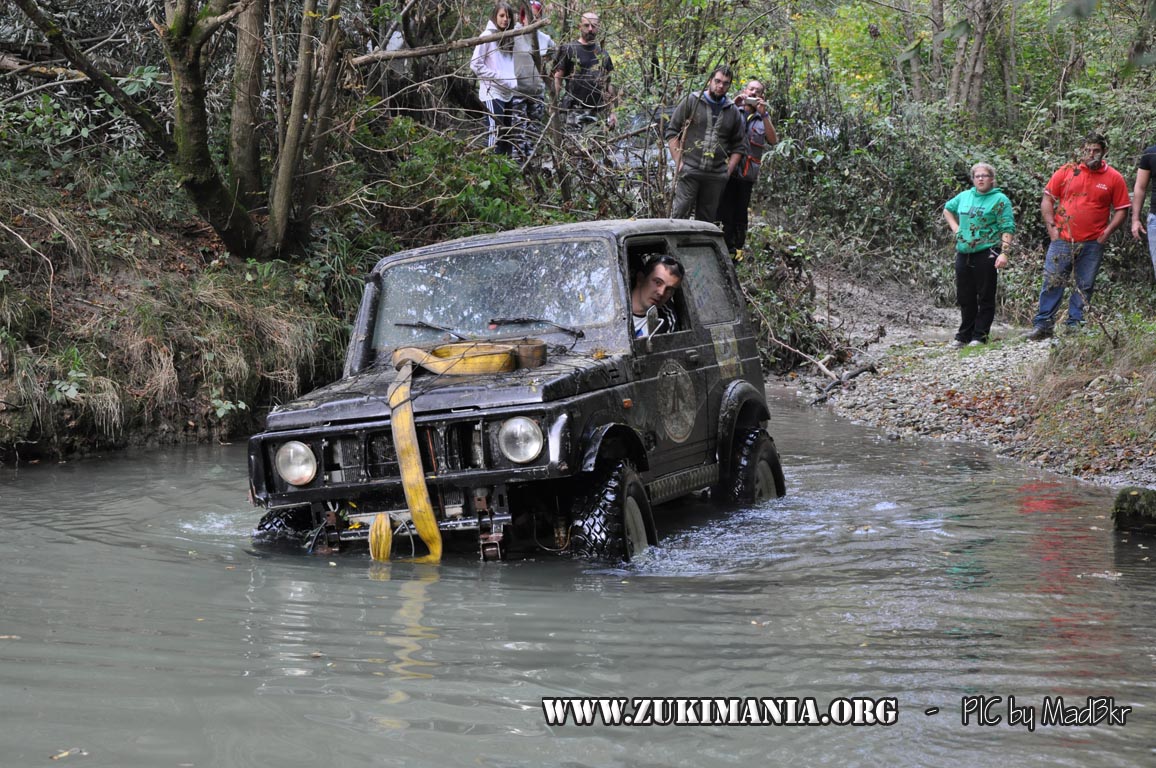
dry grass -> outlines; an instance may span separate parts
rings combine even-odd
[[[315,367],[316,325],[308,316],[292,311],[284,304],[271,304],[267,295],[236,295],[214,279],[203,279],[196,282],[193,295],[196,303],[210,308],[225,330],[236,338],[236,329],[245,329],[248,346],[244,348],[232,343],[221,344],[218,338],[212,346],[215,356],[205,379],[215,378],[240,390],[250,375],[250,360],[256,363],[256,375],[272,386],[276,394],[293,395],[299,389],[302,376],[312,377]]]
[[[124,423],[124,407],[117,383],[111,379],[103,377],[94,377],[88,381],[88,389],[80,395],[77,401],[87,416],[91,419],[99,434],[111,440],[120,436]]]
[[[1156,327],[1134,321],[1127,336],[1118,333],[1115,344],[1105,333],[1098,332],[1072,337],[1064,337],[1038,369],[1036,379],[1038,383],[1034,432],[1065,457],[1070,470],[1077,474],[1097,474],[1119,468],[1151,454],[1156,440]]]

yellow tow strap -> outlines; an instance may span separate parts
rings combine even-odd
[[[395,350],[391,360],[400,373],[388,389],[393,441],[397,455],[406,502],[418,534],[426,545],[430,553],[417,562],[440,562],[442,548],[440,532],[429,496],[420,456],[410,393],[414,367],[421,367],[438,374],[464,375],[512,371],[515,366],[514,346],[474,343],[454,343],[427,350],[412,347]],[[391,520],[383,513],[378,513],[370,529],[369,544],[371,557],[377,561],[389,561],[392,542]]]

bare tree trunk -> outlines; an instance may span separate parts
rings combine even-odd
[[[274,176],[269,196],[269,215],[264,250],[270,253],[280,253],[284,245],[292,212],[294,193],[294,179],[298,171],[303,151],[307,120],[311,118],[307,111],[314,80],[314,54],[316,46],[314,34],[317,0],[305,0],[298,43],[297,64],[292,98],[286,123],[286,131],[274,170]]]
[[[329,143],[332,132],[332,114],[337,98],[337,81],[341,66],[339,55],[344,39],[339,23],[342,0],[330,0],[321,41],[322,50],[318,67],[318,78],[321,82],[320,88],[316,89],[308,111],[313,117],[309,125],[307,145],[309,149],[306,155],[303,170],[305,182],[300,204],[302,218],[308,218],[311,214],[317,198],[323,171],[327,164]]]
[[[1064,101],[1071,82],[1079,73],[1083,67],[1084,61],[1081,48],[1074,34],[1070,39],[1068,55],[1060,74],[1055,101],[1055,110],[1056,122],[1061,122],[1064,117]]]
[[[917,102],[924,102],[922,63],[918,50],[914,50],[914,54],[908,59],[912,88],[912,98]],[[915,45],[917,39],[911,13],[910,0],[901,0],[900,7],[904,12],[901,18],[906,40],[909,46]]]
[[[236,29],[237,40],[236,61],[233,80],[233,100],[230,131],[230,166],[235,194],[247,207],[258,203],[264,191],[260,159],[261,149],[256,126],[260,123],[260,97],[262,89],[262,63],[264,52],[265,0],[254,0],[238,18]]]
[[[275,135],[276,139],[275,156],[280,156],[283,138],[285,133],[284,97],[285,83],[285,76],[282,64],[282,56],[278,42],[282,36],[282,32],[278,27],[278,18],[276,0],[269,0],[269,8],[268,21],[271,30],[270,41],[270,51],[273,63],[273,88],[276,125]]]
[[[943,94],[945,90],[944,84],[943,43],[942,34],[945,28],[943,0],[930,0],[930,14],[932,22],[931,64],[931,76],[938,94]]]
[[[947,103],[951,106],[959,105],[962,99],[961,86],[964,76],[964,69],[966,62],[970,39],[970,35],[966,34],[958,38],[954,64],[952,69],[946,97]]]
[[[1015,88],[1017,77],[1016,37],[1017,31],[1016,3],[1009,3],[1009,16],[1008,31],[1005,51],[1002,60],[1003,64],[1004,90],[1007,125],[1012,126],[1017,125],[1019,116],[1018,100],[1015,94]]]
[[[172,163],[182,186],[189,194],[201,214],[219,235],[229,251],[239,257],[252,255],[259,239],[259,232],[246,209],[224,183],[209,150],[209,126],[202,52],[214,30],[201,28],[198,20],[179,11],[170,15],[168,28],[159,29],[173,78],[174,106],[173,130],[177,151]]]
[[[966,87],[965,92],[966,96],[963,100],[972,116],[977,116],[981,105],[984,78],[986,71],[987,33],[986,25],[981,27],[974,40],[968,63]]]

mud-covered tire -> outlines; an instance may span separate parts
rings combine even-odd
[[[311,531],[312,521],[308,508],[299,509],[277,510],[271,511],[264,515],[252,533],[251,540],[254,546],[265,548],[288,549],[303,548]]]
[[[653,525],[649,500],[640,477],[630,462],[618,461],[612,467],[593,473],[588,489],[575,499],[573,519],[570,530],[570,550],[575,556],[611,562],[630,561],[643,552],[653,542]]]
[[[736,435],[734,453],[731,460],[731,473],[722,490],[728,500],[743,503],[750,503],[785,496],[786,488],[781,462],[772,438],[764,429],[750,429]]]

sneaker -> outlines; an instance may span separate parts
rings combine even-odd
[[[1051,329],[1040,326],[1036,326],[1031,332],[1025,335],[1024,339],[1031,341],[1041,341],[1050,338],[1053,334]]]
[[[950,343],[950,347],[954,349],[960,349],[966,346],[966,343],[961,340],[957,339],[953,339]]]
[[[983,346],[984,342],[977,340],[972,340],[966,345],[969,347],[976,347]]]

